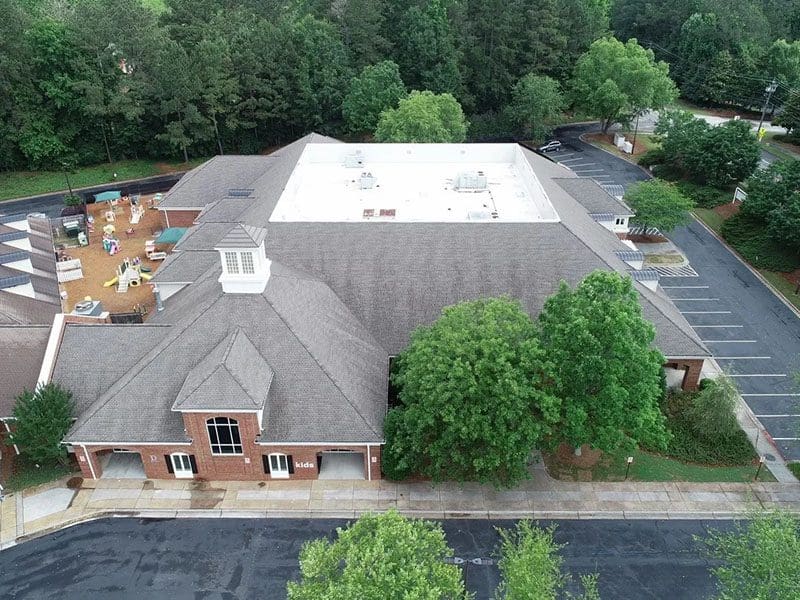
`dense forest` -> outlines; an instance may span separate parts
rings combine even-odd
[[[776,76],[781,82],[775,101],[784,102],[800,73],[800,43],[791,43],[800,33],[800,0],[372,0],[75,0],[0,0],[0,169],[48,169],[129,158],[198,156],[219,153],[254,153],[312,131],[341,136],[354,135],[343,115],[343,105],[355,78],[366,68],[389,60],[397,65],[404,89],[453,94],[470,121],[469,139],[487,139],[506,132],[505,109],[544,85],[561,84],[565,88],[579,58],[596,39],[613,34],[623,42],[632,36],[669,64],[683,96],[695,101],[757,106],[762,102],[764,82]],[[378,69],[392,70],[391,62]],[[565,104],[576,101],[567,94]]]

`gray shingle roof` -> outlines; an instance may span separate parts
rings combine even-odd
[[[615,216],[633,216],[631,209],[611,195],[601,186],[590,178],[575,177],[573,178],[556,178],[555,181],[586,209],[591,214],[604,214],[608,213]]]
[[[169,442],[186,441],[180,414],[170,411],[188,376],[207,355],[213,353],[238,327],[274,371],[264,412],[264,440],[291,442],[381,442],[387,398],[388,355],[327,286],[272,261],[270,280],[262,294],[223,294],[218,281],[219,267],[206,273],[198,282],[169,300],[170,310],[155,315],[148,323],[172,324],[161,340],[104,393],[99,393],[91,407],[85,410],[66,439],[76,442],[87,441]]]
[[[33,390],[37,383],[39,373],[46,348],[50,330],[50,326],[0,326],[0,400],[0,418],[11,417],[16,398],[24,389]]]
[[[274,371],[239,327],[225,338],[203,359],[189,372],[171,409],[180,411],[187,410],[260,410],[264,408],[270,386],[274,376]]]
[[[0,324],[42,324],[51,325],[55,314],[61,311],[60,301],[26,297],[8,291],[0,290]]]
[[[237,224],[216,244],[216,248],[258,248],[266,237],[267,233],[264,228]]]

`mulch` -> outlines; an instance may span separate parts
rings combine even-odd
[[[728,203],[717,206],[713,208],[713,211],[725,219],[727,219],[737,214],[740,210],[741,204],[737,202],[738,203]]]

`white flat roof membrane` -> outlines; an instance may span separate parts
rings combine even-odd
[[[301,156],[270,218],[270,222],[482,222],[559,222],[559,217],[518,144],[308,144]]]

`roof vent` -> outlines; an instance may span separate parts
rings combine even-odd
[[[227,191],[227,196],[233,198],[243,198],[250,197],[255,189],[251,188],[234,188]]]
[[[459,173],[455,181],[454,189],[461,191],[466,191],[485,190],[488,184],[486,174],[482,171],[468,171]]]
[[[371,172],[362,172],[359,180],[360,188],[363,190],[368,189],[372,189],[375,185],[376,179]]]
[[[344,163],[346,168],[360,168],[364,166],[364,159],[362,151],[358,150],[353,153],[346,155]]]

